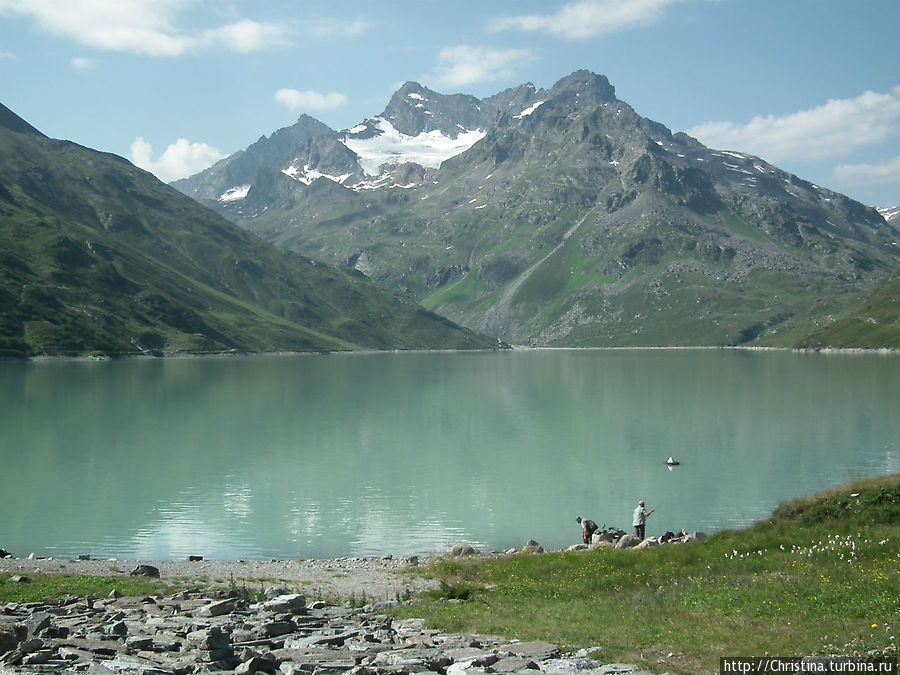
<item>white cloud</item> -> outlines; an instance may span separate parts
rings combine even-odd
[[[216,46],[220,44],[233,51],[240,53],[247,53],[264,49],[275,44],[281,44],[285,42],[283,28],[272,24],[266,24],[248,20],[243,20],[216,29],[205,31],[198,43],[210,46]]]
[[[82,57],[76,57],[71,59],[70,64],[73,69],[78,70],[88,70],[93,68],[93,63],[90,59]]]
[[[859,148],[879,144],[897,132],[900,121],[900,87],[895,87],[890,93],[865,92],[853,99],[830,100],[823,105],[807,110],[780,116],[769,115],[755,117],[745,124],[730,122],[709,122],[687,129],[688,133],[710,147],[748,152],[772,161],[793,160],[819,160],[845,156]]]
[[[438,55],[439,64],[433,78],[438,86],[458,87],[476,83],[505,79],[513,75],[517,67],[534,59],[534,53],[527,49],[498,49],[467,45],[459,45],[442,49]]]
[[[324,40],[335,38],[352,38],[359,37],[370,31],[375,25],[370,22],[362,19],[350,20],[336,20],[322,19],[305,22],[300,29],[304,36],[317,39]]]
[[[170,144],[158,159],[153,160],[153,149],[150,143],[141,138],[137,138],[131,143],[130,158],[135,165],[152,173],[165,182],[169,182],[192,175],[207,168],[226,156],[215,148],[204,143],[193,143],[183,138],[178,139],[174,144]]]
[[[585,0],[564,5],[553,14],[525,15],[498,18],[489,22],[489,29],[495,31],[513,30],[545,33],[558,38],[572,40],[600,37],[634,27],[650,24],[660,19],[668,7],[683,0]]]
[[[134,53],[157,57],[173,57],[201,49],[221,47],[241,52],[257,50],[283,41],[285,33],[282,26],[246,20],[207,30],[187,31],[178,27],[176,23],[179,14],[194,4],[193,0],[86,0],[0,0],[0,15],[29,17],[35,21],[41,29],[73,40],[83,45],[103,50]]]
[[[333,92],[327,94],[323,94],[313,91],[300,91],[293,89],[281,89],[275,93],[274,98],[292,111],[313,110],[324,110],[336,108],[345,105],[348,101],[347,95]]]
[[[845,185],[864,186],[875,184],[896,184],[900,187],[900,155],[878,164],[868,164],[840,165],[835,168],[833,174],[835,181]]]
[[[16,55],[12,52],[8,51],[0,51],[0,59],[17,60],[18,60]]]

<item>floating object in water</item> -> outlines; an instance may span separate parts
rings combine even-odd
[[[675,460],[672,456],[671,456],[667,459],[666,464],[670,466],[675,466],[680,465],[680,462]]]

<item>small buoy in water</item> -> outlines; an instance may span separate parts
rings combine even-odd
[[[675,466],[680,464],[681,463],[677,461],[671,456],[667,459],[666,464],[670,466]]]

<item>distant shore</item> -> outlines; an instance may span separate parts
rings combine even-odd
[[[423,349],[407,350],[314,351],[298,352],[285,351],[261,352],[226,351],[222,352],[161,352],[156,354],[140,353],[106,354],[79,356],[44,354],[29,356],[0,356],[0,362],[31,362],[38,363],[106,361],[213,358],[282,357],[350,355],[413,353],[455,353],[507,351],[712,351],[717,350],[734,351],[787,352],[802,354],[872,354],[895,355],[900,354],[900,348],[870,348],[856,347],[834,348],[804,348],[744,345],[724,346],[622,346],[600,347],[564,347],[513,345],[508,348],[500,349],[454,350],[443,349],[427,350]]]

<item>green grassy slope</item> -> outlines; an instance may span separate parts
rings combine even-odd
[[[604,662],[640,663],[650,671],[689,674],[719,672],[720,656],[791,656],[849,654],[897,656],[896,639],[900,623],[900,474],[854,483],[780,506],[771,517],[746,530],[721,532],[702,541],[680,545],[663,545],[641,551],[604,549],[536,555],[528,554],[471,559],[443,559],[427,572],[443,579],[443,589],[428,600],[403,609],[403,615],[425,617],[433,627],[451,631],[486,633],[586,647],[603,647],[597,656]],[[447,603],[449,597],[463,602]]]
[[[853,347],[875,349],[891,348],[895,349],[900,348],[900,271],[878,287],[864,300],[836,317],[834,322],[799,341],[800,346],[810,348],[846,348]]]
[[[231,224],[121,158],[44,137],[3,108],[7,114],[0,118],[0,355],[23,356],[48,353],[74,355],[155,352],[188,352],[440,348],[483,348],[496,346],[496,340],[479,336],[421,308],[412,301],[379,288],[356,273],[338,270],[273,246]]]

